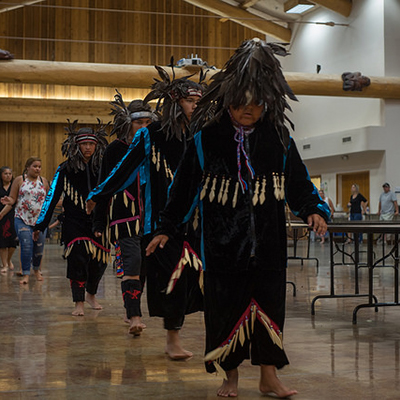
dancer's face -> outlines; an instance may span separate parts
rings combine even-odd
[[[233,119],[241,125],[246,126],[251,126],[255,124],[260,118],[264,109],[264,104],[257,105],[253,102],[251,103],[237,108],[233,108],[233,105],[229,107]]]
[[[79,143],[79,147],[80,151],[83,156],[85,162],[88,162],[94,153],[96,148],[96,143],[90,142],[91,141],[87,141]]]
[[[138,118],[140,119],[133,120],[131,125],[132,125],[131,133],[132,137],[133,137],[138,130],[142,128],[146,127],[151,124],[152,120],[149,118]]]
[[[197,106],[197,104],[200,100],[200,96],[188,96],[188,97],[180,99],[179,104],[182,108],[184,113],[190,122],[193,113]]]

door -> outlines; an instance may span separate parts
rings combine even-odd
[[[369,171],[365,171],[363,172],[359,172],[344,174],[337,174],[337,189],[338,199],[341,199],[341,203],[344,211],[349,213],[349,208],[347,207],[351,194],[351,186],[354,184],[358,184],[360,193],[369,201],[370,191],[370,180]]]

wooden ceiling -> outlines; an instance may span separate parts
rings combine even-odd
[[[271,36],[281,41],[290,42],[291,38],[291,32],[290,23],[294,23],[299,16],[291,14],[287,14],[283,11],[283,7],[286,0],[183,0],[186,2],[217,15],[223,20],[230,20],[237,23],[252,29],[265,35]],[[352,7],[352,0],[311,0],[315,5],[324,7],[346,17],[350,15]],[[43,2],[43,0],[33,0],[29,1],[13,0],[0,0],[0,13],[5,12],[28,5]]]

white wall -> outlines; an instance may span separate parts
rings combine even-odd
[[[334,202],[336,198],[336,174],[370,170],[370,204],[371,212],[376,212],[383,182],[389,181],[393,188],[400,185],[400,101],[389,100],[312,96],[299,96],[299,103],[291,102],[293,113],[289,115],[296,128],[293,134],[311,175],[321,175],[322,181],[327,183],[329,196]],[[295,72],[316,73],[316,64],[321,65],[321,74],[333,74],[340,75],[344,72],[354,72],[358,71],[367,76],[400,76],[400,0],[353,0],[353,9],[349,19],[322,8],[303,16],[303,22],[331,22],[349,24],[344,27],[338,26],[332,27],[307,23],[296,24],[290,49],[291,55],[281,60],[284,71]],[[352,147],[345,148],[341,142],[341,138],[350,132],[361,140]],[[312,140],[317,153],[309,155],[302,151],[302,144]],[[348,152],[349,158],[346,162],[340,156]]]

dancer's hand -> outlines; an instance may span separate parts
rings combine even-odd
[[[309,226],[313,228],[313,231],[317,233],[319,235],[324,236],[327,230],[327,225],[325,220],[318,214],[312,214],[307,217],[307,222]]]
[[[166,235],[156,235],[149,244],[146,249],[146,256],[148,256],[152,254],[156,249],[157,247],[164,248],[165,245],[169,239],[170,238]]]

